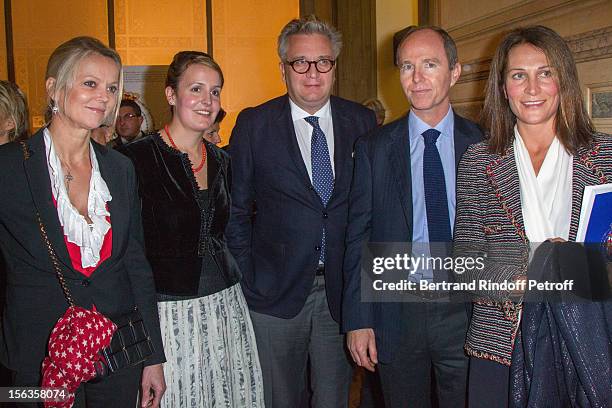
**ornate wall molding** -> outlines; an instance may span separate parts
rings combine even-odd
[[[453,26],[446,27],[449,33],[455,40],[458,43],[480,37],[491,33],[503,31],[509,29],[517,24],[528,24],[538,22],[550,18],[563,15],[577,13],[581,10],[591,8],[597,4],[609,2],[609,0],[526,0],[511,6],[499,9],[495,13],[491,13],[463,23]],[[437,0],[434,2],[439,2],[442,0]]]
[[[488,78],[489,71],[492,58],[487,58],[469,61],[462,64],[462,74],[457,83],[462,83],[476,81],[486,79]]]
[[[574,55],[574,57],[577,63],[612,57],[612,26],[603,28],[567,37],[565,38]]]
[[[612,57],[612,26],[611,26],[567,37],[565,39],[573,53],[576,63],[584,62]],[[462,75],[457,83],[463,83],[487,79],[492,58],[485,58],[476,60],[469,61],[463,64]]]

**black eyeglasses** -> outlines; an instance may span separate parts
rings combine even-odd
[[[311,65],[314,64],[316,70],[320,73],[327,73],[333,68],[335,64],[335,60],[327,59],[328,58],[324,58],[314,61],[310,61],[303,59],[297,59],[293,61],[287,61],[286,64],[290,65],[295,72],[299,74],[303,74],[307,73],[310,69]]]

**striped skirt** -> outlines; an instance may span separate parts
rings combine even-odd
[[[264,407],[262,376],[254,334],[247,306],[240,285],[237,284],[220,292],[204,297],[186,300],[159,302],[158,307],[165,354],[168,361],[163,365],[167,389],[162,399],[161,406],[167,408],[192,407],[196,408],[219,407],[235,408],[240,407]]]

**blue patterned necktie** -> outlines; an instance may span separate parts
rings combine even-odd
[[[334,179],[328,146],[325,135],[319,125],[318,117],[314,116],[304,118],[313,128],[311,143],[312,184],[321,200],[324,207],[326,207],[328,203],[332,193],[334,185]],[[323,228],[321,244],[320,262],[325,262],[326,235],[325,228]]]
[[[441,242],[448,243],[452,240],[449,216],[447,194],[444,172],[439,152],[436,145],[436,141],[440,134],[439,130],[433,129],[429,129],[422,134],[425,145],[423,159],[423,177],[428,230],[430,242]]]

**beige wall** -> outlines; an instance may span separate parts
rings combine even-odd
[[[205,0],[182,0],[178,3],[174,0],[114,0],[114,24],[116,48],[120,55],[125,66],[150,66],[146,75],[138,76],[135,82],[144,84],[144,89],[136,93],[139,100],[145,104],[153,118],[154,128],[159,128],[170,120],[170,114],[164,91],[164,86],[167,68],[176,53],[183,50],[207,51]],[[126,89],[132,89],[130,82],[135,78],[128,74],[125,79]],[[127,72],[133,71],[128,68]]]
[[[207,51],[206,30],[206,17],[205,0],[182,0],[178,2],[174,0],[115,0],[115,27],[116,49],[120,54],[125,65],[168,65],[176,53],[181,50],[188,50]]]
[[[393,49],[392,42],[393,34],[408,26],[418,24],[418,0],[376,0],[376,15],[377,61],[378,71],[377,75],[378,97],[386,108],[386,123],[399,117],[405,113],[409,107],[399,82],[399,72],[393,63]]]
[[[5,25],[4,27],[5,20],[4,7],[0,6],[0,80],[8,80],[7,61],[6,39],[5,32]]]
[[[237,115],[244,108],[254,106],[274,97],[285,93],[286,89],[281,79],[278,56],[276,50],[276,42],[279,33],[286,23],[299,16],[299,0],[266,1],[223,0],[213,2],[213,20],[214,56],[223,69],[226,82],[222,94],[222,106],[228,113],[221,126],[222,145],[227,143]]]
[[[283,0],[279,2],[256,0],[214,0],[213,5],[213,32],[214,56],[223,69],[226,81],[222,96],[222,105],[229,113],[222,125],[221,136],[226,144],[238,112],[246,107],[254,105],[286,92],[280,77],[276,52],[276,39],[282,27],[291,19],[299,16],[299,0]],[[44,72],[49,55],[61,42],[78,35],[91,35],[108,44],[107,0],[65,0],[60,4],[43,0],[20,0],[12,2],[16,81],[28,96],[34,130],[42,124],[42,114],[46,101],[44,89]],[[115,33],[116,47],[125,65],[168,65],[178,50],[207,50],[206,0],[115,0]],[[6,59],[3,24],[0,36],[0,56],[3,63]],[[7,78],[6,63],[0,65],[0,78]],[[165,118],[156,118],[156,124],[161,124]],[[4,23],[4,16],[0,13],[0,21]]]

